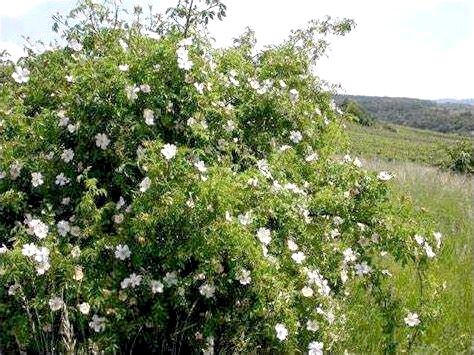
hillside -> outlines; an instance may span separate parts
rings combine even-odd
[[[463,138],[456,134],[450,134],[430,131],[401,126],[393,124],[380,122],[376,122],[370,127],[353,124],[348,125],[348,133],[350,141],[350,150],[355,153],[365,157],[372,158],[376,157],[390,160],[403,161],[409,161],[423,164],[436,166],[449,159],[448,152],[448,148],[457,145]],[[470,143],[474,144],[474,139],[469,139]]]
[[[473,270],[473,242],[474,233],[472,201],[474,197],[474,179],[468,175],[455,173],[433,167],[448,158],[446,148],[456,145],[464,137],[454,134],[449,134],[406,127],[384,122],[376,122],[370,127],[350,123],[347,128],[350,141],[350,152],[359,156],[365,168],[374,171],[386,170],[393,174],[393,194],[403,199],[408,198],[418,206],[420,215],[436,222],[436,228],[443,232],[443,248],[437,256],[437,266],[429,272],[429,279],[441,286],[439,290],[437,324],[422,335],[424,345],[414,353],[465,353],[471,347],[471,336],[474,322],[473,313],[459,310],[471,310],[473,306],[472,294],[473,290],[472,275],[465,270]],[[360,348],[368,348],[375,343],[373,333],[376,316],[368,316],[374,322],[366,322],[361,326],[367,329],[356,341],[361,344]],[[409,280],[412,270],[405,268],[394,271],[395,282],[403,286],[405,290],[416,290],[417,286]],[[468,139],[473,145],[474,139]]]
[[[466,103],[440,102],[425,100],[406,98],[380,97],[365,96],[340,95],[336,97],[337,104],[342,104],[347,98],[355,101],[370,115],[379,120],[396,124],[435,131],[455,133],[467,135],[474,135],[474,106]]]
[[[436,100],[436,102],[441,103],[450,103],[459,104],[474,105],[474,100],[473,98],[469,99],[451,99],[447,98],[449,99],[442,99]]]

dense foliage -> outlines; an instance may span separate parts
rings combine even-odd
[[[357,101],[347,98],[342,102],[341,107],[344,111],[344,112],[352,117],[354,121],[364,126],[371,126],[374,122],[374,118],[369,114],[359,105]]]
[[[204,11],[188,0],[169,11],[168,21],[156,15],[145,19],[138,7],[131,23],[117,18],[115,10],[85,0],[67,19],[58,17],[55,27],[69,44],[39,53],[32,52],[17,63],[3,61],[0,70],[1,159],[0,163],[0,349],[5,351],[56,352],[94,351],[187,353],[192,352],[306,351],[319,355],[326,349],[339,352],[351,345],[349,336],[365,313],[363,307],[354,307],[360,294],[367,295],[379,313],[384,336],[380,341],[382,351],[411,348],[432,317],[426,306],[424,271],[440,246],[440,233],[433,233],[429,221],[419,221],[407,205],[390,200],[390,172],[367,173],[357,158],[338,155],[344,146],[343,118],[320,80],[311,74],[311,66],[326,47],[324,34],[344,34],[353,27],[351,21],[313,21],[307,29],[293,32],[288,40],[255,54],[253,34],[247,31],[230,49],[213,49],[205,33],[205,25],[213,16],[223,17],[225,9],[218,1],[202,1]],[[391,280],[390,265],[413,264],[420,290],[416,303],[406,304]]]
[[[357,102],[363,110],[376,119],[379,120],[412,127],[442,132],[457,133],[467,135],[474,135],[474,105],[470,104],[443,102],[405,98],[380,97],[366,96],[348,96],[338,96],[336,101],[341,103],[348,99]]]
[[[448,158],[443,161],[440,165],[451,170],[462,173],[474,173],[474,143],[472,140],[464,139],[453,145],[446,148]]]

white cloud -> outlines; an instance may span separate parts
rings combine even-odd
[[[64,1],[66,0],[6,0],[1,0],[0,13],[0,17],[4,16],[9,17],[18,17],[26,13],[34,8],[39,5],[46,3],[51,3]]]
[[[19,45],[13,42],[4,41],[0,41],[0,51],[6,50],[9,54],[11,59],[15,61],[21,57],[25,55],[23,48]]]
[[[255,30],[259,41],[259,47],[281,41],[288,35],[291,29],[303,26],[310,19],[327,16],[355,18],[357,25],[356,29],[346,37],[334,41],[328,58],[322,59],[317,67],[317,72],[322,78],[342,85],[348,93],[395,96],[405,96],[425,98],[454,97],[472,97],[472,82],[474,82],[474,72],[471,68],[474,61],[474,0],[333,0],[327,1],[305,0],[223,0],[228,6],[228,17],[222,22],[213,22],[210,28],[219,45],[229,45],[248,25]],[[451,9],[467,9],[466,15],[468,19],[472,19],[464,28],[471,29],[466,33],[456,33],[457,27],[444,23],[434,24],[442,29],[437,32],[454,34],[454,39],[448,46],[439,44],[441,40],[430,29],[430,23],[425,22],[425,28],[419,28],[417,19],[427,20],[427,14],[438,11],[443,19],[443,12],[439,9],[447,6]],[[53,4],[69,0],[1,0],[0,16],[20,17],[40,4]],[[21,55],[21,48],[8,38],[4,38],[7,42],[0,42],[0,48],[9,48],[14,57]],[[157,2],[157,8],[163,9],[174,4],[176,0],[162,0]],[[124,0],[127,5],[135,3],[146,4],[151,0]],[[46,16],[40,21],[47,21]]]
[[[358,24],[355,30],[346,37],[334,41],[328,57],[321,60],[316,71],[322,78],[334,83],[340,83],[348,93],[357,94],[418,97],[422,98],[457,97],[472,97],[472,86],[474,72],[471,68],[474,58],[474,3],[469,0],[394,0],[390,1],[370,0],[334,0],[330,1],[296,0],[289,1],[285,0],[233,0],[228,2],[228,18],[222,23],[213,24],[211,28],[219,45],[231,45],[231,38],[236,37],[248,25],[256,31],[260,46],[277,42],[285,38],[291,29],[304,25],[308,20],[325,16],[354,18]],[[437,10],[441,6],[457,6],[466,4],[470,14],[471,33],[458,34],[468,38],[445,48],[435,43],[441,39],[433,38],[426,40],[415,22],[412,26],[408,26],[408,18],[423,18],[428,12]],[[450,26],[441,23],[436,26]]]

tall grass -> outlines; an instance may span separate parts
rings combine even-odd
[[[474,197],[474,179],[468,176],[441,171],[433,167],[423,166],[408,162],[385,161],[378,159],[371,159],[365,162],[368,169],[379,170],[387,170],[395,174],[394,184],[394,194],[409,194],[422,213],[436,221],[437,227],[444,234],[443,247],[429,273],[428,278],[431,282],[442,286],[434,291],[438,293],[436,297],[436,304],[431,305],[435,315],[431,325],[421,336],[420,343],[424,344],[415,350],[421,353],[474,353],[473,344],[474,319],[473,296],[474,264],[474,209],[473,205]],[[408,269],[400,269],[394,276],[400,289],[405,290],[408,296],[415,290],[415,284],[411,282],[413,271]],[[371,348],[376,349],[376,343]]]

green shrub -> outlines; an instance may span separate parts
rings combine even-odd
[[[54,352],[174,352],[298,352],[322,353],[322,348],[339,352],[350,346],[350,332],[366,312],[352,303],[362,294],[370,298],[380,315],[385,351],[409,348],[431,317],[422,304],[406,304],[396,295],[387,269],[391,263],[415,265],[420,277],[432,254],[429,222],[418,223],[410,208],[390,195],[390,173],[366,173],[355,158],[334,159],[345,141],[341,119],[330,96],[309,69],[325,47],[324,33],[343,34],[352,27],[351,21],[313,21],[307,29],[293,32],[288,40],[255,54],[253,33],[247,32],[228,49],[214,49],[201,29],[210,17],[224,15],[225,7],[213,0],[214,11],[201,12],[198,7],[176,8],[169,12],[174,20],[157,24],[151,34],[139,20],[142,11],[136,7],[133,22],[114,21],[114,10],[86,1],[73,11],[63,34],[69,45],[31,54],[15,64],[4,60],[1,67],[0,110],[1,117],[0,200],[0,324],[0,349],[5,351]],[[57,17],[57,31],[67,22]],[[74,22],[74,15],[89,20]]]
[[[370,126],[374,124],[374,118],[361,107],[357,101],[347,98],[342,102],[342,107],[345,113],[349,115],[353,119],[361,125],[366,126]]]
[[[456,172],[465,173],[474,173],[474,145],[472,141],[468,139],[463,139],[451,146],[447,146],[443,149],[447,152],[447,159],[441,162],[441,166],[445,168]]]

